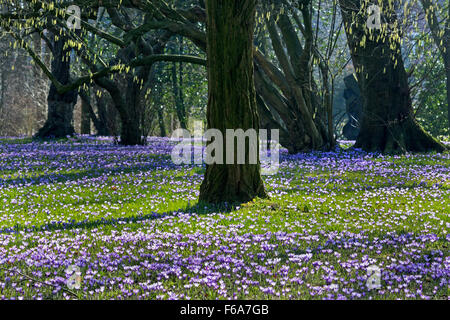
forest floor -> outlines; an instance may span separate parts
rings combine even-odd
[[[450,214],[450,154],[385,156],[341,149],[334,152],[291,155],[282,153],[279,173],[263,177],[271,199],[260,199],[232,208],[198,204],[197,199],[204,170],[201,166],[173,164],[170,157],[172,145],[168,139],[152,138],[146,147],[115,147],[108,139],[77,137],[63,142],[33,143],[26,139],[0,139],[0,299],[236,299],[389,299],[393,298],[448,299],[450,272],[449,242]],[[80,267],[80,288],[68,288],[69,266]],[[379,287],[370,289],[368,280],[376,280],[378,269],[381,273]]]

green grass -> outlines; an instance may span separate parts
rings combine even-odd
[[[418,263],[439,249],[448,258],[449,198],[449,155],[426,155],[393,157],[360,156],[342,164],[343,152],[320,167],[312,161],[282,167],[278,174],[264,178],[271,199],[256,199],[228,210],[224,207],[197,203],[197,196],[204,169],[188,166],[156,171],[149,166],[87,170],[83,169],[62,169],[52,165],[49,159],[40,159],[41,165],[19,172],[9,169],[0,171],[0,178],[9,181],[23,178],[26,183],[22,185],[4,184],[0,189],[0,229],[6,232],[0,239],[4,252],[0,257],[4,259],[38,247],[40,239],[52,239],[64,247],[77,235],[84,235],[85,239],[66,255],[68,260],[74,261],[86,251],[93,262],[104,253],[105,247],[112,251],[120,247],[121,264],[110,271],[100,265],[93,266],[97,279],[116,277],[133,279],[133,284],[129,284],[129,290],[140,290],[128,296],[115,285],[107,286],[83,284],[77,294],[78,298],[133,298],[144,291],[136,283],[145,281],[160,282],[165,289],[149,293],[145,298],[169,298],[168,292],[197,299],[211,299],[228,297],[252,299],[279,298],[324,298],[330,293],[339,293],[348,298],[409,298],[408,293],[416,293],[419,287],[430,298],[448,297],[448,285],[440,285],[441,278],[433,278],[427,273],[419,275],[422,282],[406,281],[407,292],[400,281],[383,280],[383,292],[363,290],[366,274],[365,269],[344,267],[346,261],[369,259],[375,264],[386,267],[395,259]],[[164,231],[187,240],[197,234],[207,239],[216,237],[224,242],[205,247],[194,242],[177,251],[182,257],[206,256],[224,245],[230,246],[234,252],[231,256],[242,258],[248,263],[260,261],[256,258],[246,258],[250,253],[265,254],[263,265],[267,266],[271,259],[280,259],[270,276],[255,274],[249,278],[260,283],[245,289],[234,281],[239,279],[223,277],[227,294],[221,294],[219,290],[204,285],[184,287],[198,274],[187,268],[185,278],[172,276],[161,280],[157,272],[143,272],[127,271],[124,266],[133,267],[145,261],[143,253],[171,252],[170,243],[175,239],[162,237]],[[4,270],[14,268],[43,282],[64,275],[64,266],[54,267],[46,265],[37,267],[18,258],[15,262],[0,264],[0,296],[57,299],[66,297],[62,289],[54,291],[52,287],[43,285],[36,291],[34,282],[18,274],[13,275]],[[269,241],[275,248],[266,252],[257,244],[238,244],[233,248],[232,236],[267,234],[279,232],[307,234],[294,244],[285,243],[275,236]],[[102,237],[119,234],[130,236],[143,231],[147,234],[154,232],[156,238],[167,244],[167,248],[154,251],[148,248],[148,242],[107,242]],[[313,294],[311,287],[329,285],[323,280],[329,271],[339,280],[339,291]],[[330,245],[327,241],[333,232],[348,240],[354,234],[363,236],[362,245]],[[313,258],[302,265],[288,261],[288,253],[302,254],[313,251]],[[281,266],[290,266],[286,278],[301,277],[302,283],[283,283],[273,275],[283,271]],[[145,155],[140,154],[130,158],[137,162],[168,161],[167,156]],[[395,245],[384,244],[377,248],[377,243],[381,240],[408,234],[413,238]],[[49,176],[55,175],[51,182],[43,185],[33,184],[33,177]],[[260,287],[272,286],[280,295],[262,293]],[[422,235],[433,235],[437,240],[420,242]],[[157,219],[163,213],[176,216],[163,219]],[[364,165],[355,165],[354,161],[361,161],[364,157]],[[324,263],[317,270],[313,263]],[[395,272],[402,277],[411,273]],[[178,217],[180,212],[192,214]],[[363,295],[347,294],[347,290]],[[162,258],[167,264],[172,260]],[[8,275],[9,281],[1,281]]]

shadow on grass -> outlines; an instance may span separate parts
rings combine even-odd
[[[62,182],[75,181],[88,178],[89,179],[97,178],[102,176],[106,173],[113,173],[111,174],[119,173],[124,174],[134,172],[148,172],[162,170],[174,170],[180,167],[169,162],[160,162],[162,163],[147,165],[139,165],[123,167],[123,166],[108,168],[103,168],[83,170],[76,172],[72,172],[56,174],[47,174],[30,177],[22,177],[7,179],[0,178],[0,185],[10,185],[12,186],[20,184],[28,184],[35,185],[42,184],[47,185]]]
[[[85,229],[89,230],[103,226],[111,226],[132,223],[136,223],[154,220],[164,218],[170,216],[175,216],[179,214],[206,215],[216,213],[228,213],[236,209],[237,204],[228,204],[226,203],[218,204],[196,203],[196,204],[175,210],[162,213],[153,212],[145,215],[135,215],[127,217],[117,218],[103,218],[96,220],[88,220],[78,221],[74,220],[67,222],[54,222],[42,225],[37,227],[35,226],[30,227],[18,224],[13,227],[0,229],[0,234],[17,234],[21,232],[37,232],[62,230]]]
[[[359,183],[359,179],[353,179],[351,180],[347,180],[345,185],[340,184],[337,182],[321,182],[321,185],[315,184],[309,184],[297,185],[296,187],[286,188],[276,188],[290,195],[294,195],[303,193],[308,194],[315,194],[319,191],[336,192],[340,192],[348,194],[355,194],[355,188],[351,183]],[[375,185],[361,184],[357,187],[362,191],[374,191],[389,188],[395,188],[400,190],[404,189],[411,190],[419,188],[431,190],[438,188],[442,190],[448,190],[449,188],[442,182],[434,182],[424,181],[420,182],[412,181],[407,181],[404,183],[395,183],[384,181],[375,183]]]

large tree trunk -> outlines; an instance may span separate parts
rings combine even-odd
[[[140,117],[136,112],[136,108],[139,107],[136,103],[133,92],[132,93],[127,85],[125,97],[122,94],[122,92],[117,84],[112,80],[104,78],[100,78],[95,80],[99,86],[107,90],[110,95],[121,120],[120,137],[120,144],[125,145],[139,145],[143,144],[142,133],[140,125]]]
[[[363,117],[361,125],[361,129],[356,142],[355,147],[368,151],[378,151],[386,153],[397,153],[411,151],[421,152],[434,150],[440,152],[445,150],[445,146],[434,139],[421,128],[414,117],[408,81],[401,53],[400,37],[396,38],[385,34],[380,36],[381,31],[375,30],[369,31],[366,25],[367,19],[367,4],[361,0],[339,0],[353,62],[358,77],[358,81],[363,99]],[[389,5],[389,0],[383,0],[383,18],[390,24],[396,23],[395,9]]]
[[[447,99],[448,118],[448,125],[450,129],[450,55],[449,53],[447,58],[448,62],[446,68],[446,74],[447,80],[446,78]]]
[[[78,95],[76,90],[68,92],[62,95],[57,92],[56,87],[52,84],[50,88],[47,101],[48,101],[48,114],[47,119],[43,127],[39,130],[35,136],[35,138],[58,138],[65,137],[69,135],[73,135],[75,131],[73,127],[73,112],[75,104],[76,104]],[[70,48],[64,48],[67,39],[63,36],[53,43],[53,57],[51,67],[52,73],[61,84],[68,84],[70,77]]]
[[[98,78],[95,80],[97,85],[106,90],[110,95],[120,118],[120,144],[125,145],[140,145],[144,144],[143,133],[141,122],[142,110],[141,105],[142,101],[141,96],[142,91],[141,84],[146,83],[152,65],[137,68],[129,74],[120,75],[114,80],[103,78]],[[136,57],[134,51],[136,49],[135,44],[133,44],[123,49],[119,50],[118,55],[122,61],[127,61]]]
[[[0,69],[0,114],[4,106],[6,94],[6,84],[7,76],[4,70],[2,65]]]
[[[90,129],[90,121],[92,120],[98,136],[109,136],[110,134],[108,127],[108,117],[111,117],[111,112],[108,112],[107,109],[106,96],[104,95],[101,96],[95,95],[97,108],[98,112],[98,117],[96,114],[92,106],[89,91],[81,90],[79,93],[79,95],[82,100],[82,106],[84,105],[87,109],[88,114],[89,118],[89,131]],[[85,119],[86,123],[85,124],[87,127],[87,120]],[[81,131],[83,132],[83,127]]]
[[[121,126],[120,131],[120,144],[125,145],[143,145],[146,141],[143,137],[144,131],[142,125],[143,106],[142,102],[143,88],[150,87],[147,83],[149,80],[150,72],[153,66],[151,65],[146,65],[134,69],[131,73],[127,73],[123,75],[119,75],[113,80],[105,78],[96,78],[96,84],[108,91],[114,103],[114,105],[120,117]],[[141,55],[162,54],[165,46],[171,35],[167,32],[162,34],[158,34],[150,40],[139,37],[135,39],[126,47],[119,50],[117,54],[117,60],[126,63]],[[132,29],[131,19],[127,14],[123,13],[126,18],[122,19],[115,8],[108,8],[108,12],[115,24],[123,29]],[[145,19],[152,18],[152,14],[147,14]],[[95,69],[90,71],[96,71]]]
[[[445,53],[444,58],[446,70],[446,74],[447,80],[446,84],[447,94],[447,98],[448,120],[448,125],[450,130],[450,5],[448,5],[447,14],[447,18],[445,30],[444,34],[445,42]]]
[[[241,0],[237,1],[221,0],[207,0],[206,4],[207,10],[207,46],[209,98],[207,112],[208,129],[217,129],[223,134],[223,148],[224,162],[226,158],[226,129],[254,129],[258,130],[259,122],[257,111],[253,64],[253,36],[255,13],[255,0]],[[257,197],[265,197],[266,195],[260,173],[260,164],[238,164],[219,164],[215,163],[207,166],[204,180],[200,189],[200,201],[211,202],[245,202]],[[246,151],[247,157],[249,152],[249,144],[246,142]],[[236,144],[234,147],[236,161]]]
[[[133,78],[135,74],[131,73],[130,75],[126,75],[127,81],[127,85],[125,93],[126,99],[126,107],[125,112],[120,112],[121,122],[121,138],[120,143],[123,145],[142,145],[144,142],[142,137],[143,133],[141,126],[141,115],[142,111],[140,95],[141,91],[137,83]],[[140,74],[142,66],[136,70],[136,74]],[[142,78],[136,75],[138,80],[141,80]]]
[[[158,107],[157,110],[158,119],[158,123],[160,130],[160,135],[161,137],[165,137],[167,136],[167,132],[166,127],[164,121],[164,117],[162,108]]]
[[[116,111],[113,107],[112,104],[108,104],[107,98],[111,98],[105,95],[108,93],[105,94],[100,96],[96,95],[95,97],[97,109],[98,117],[96,118],[95,114],[91,108],[91,119],[94,123],[95,127],[97,131],[97,135],[102,136],[109,136],[112,134],[108,126],[108,121],[113,121],[108,119],[114,119],[112,115],[116,116]],[[95,88],[99,88],[97,85]]]
[[[85,99],[81,99],[81,116],[80,133],[83,134],[91,134],[91,124],[90,107],[86,100]]]
[[[122,122],[121,133],[120,138],[121,136],[120,144],[125,145],[141,145],[143,144],[142,133],[139,120],[133,119],[125,119],[121,118]]]
[[[447,39],[448,43],[445,53],[443,55],[444,64],[446,76],[446,80],[447,100],[447,106],[448,126],[449,130],[450,128],[450,39]],[[450,37],[450,29],[448,32],[448,37]]]

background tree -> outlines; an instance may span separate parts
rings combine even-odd
[[[386,0],[379,2],[382,13],[383,26],[381,30],[367,28],[368,13],[367,13],[370,2],[362,0],[339,0],[353,62],[356,72],[363,100],[363,118],[360,131],[355,146],[368,151],[395,152],[416,151],[445,150],[445,146],[440,143],[424,131],[414,118],[407,74],[404,65],[401,49],[401,34],[395,5],[392,1]]]
[[[77,101],[78,95],[76,90],[71,90],[62,94],[59,93],[55,85],[51,84],[47,100],[48,102],[48,112],[47,119],[43,127],[39,130],[35,136],[37,138],[47,138],[51,137],[58,138],[73,135],[75,131],[73,125],[73,110]],[[51,48],[52,56],[51,71],[53,75],[63,86],[70,82],[71,49],[67,44],[67,38],[64,36],[58,36],[52,35],[51,39]]]
[[[270,0],[263,8],[262,12],[268,32],[276,59],[272,61],[258,50],[255,54],[256,73],[255,77],[260,113],[265,127],[280,129],[282,143],[292,154],[300,151],[317,150],[330,148],[334,143],[334,137],[327,132],[328,128],[326,124],[328,121],[327,112],[319,98],[317,84],[312,72],[313,68],[311,63],[316,49],[314,42],[314,35],[312,26],[311,1],[302,1],[299,5],[299,9],[288,6],[288,3],[283,1],[280,5],[274,6]],[[294,24],[294,19],[304,39],[304,43],[302,44]],[[297,14],[301,14],[302,20]],[[328,91],[328,85],[324,85]]]
[[[186,1],[172,0],[145,2],[124,0],[100,1],[43,1],[1,0],[0,28],[6,37],[15,37],[11,44],[11,52],[23,49],[33,57],[29,50],[39,58],[47,70],[37,63],[32,67],[29,61],[21,62],[51,79],[59,94],[76,89],[91,94],[90,99],[83,99],[84,109],[82,118],[79,105],[75,105],[74,130],[81,128],[80,118],[85,119],[88,111],[97,133],[118,135],[122,132],[122,143],[144,143],[147,133],[169,135],[178,126],[189,126],[189,118],[205,120],[206,90],[207,83],[204,67],[174,60],[181,52],[202,59],[206,49],[206,15],[203,1],[191,0]],[[257,27],[254,37],[254,61],[256,96],[261,127],[279,129],[281,144],[292,153],[333,148],[335,136],[341,132],[345,109],[343,98],[343,78],[354,71],[346,43],[338,1],[308,0],[258,0],[257,5]],[[442,60],[437,62],[437,45],[427,24],[420,0],[408,1],[408,11],[399,5],[396,11],[402,21],[402,54],[408,80],[413,111],[419,122],[435,135],[448,133],[440,119],[432,121],[449,105],[445,100],[445,68]],[[73,51],[71,58],[71,83],[64,85],[57,81],[41,51],[46,51],[47,46],[36,45],[40,41],[49,42],[48,29],[68,35],[68,45]],[[13,131],[28,134],[41,126],[46,109],[25,103],[25,99],[14,89],[14,99],[4,98],[5,119],[17,116]],[[98,86],[98,82],[110,81],[113,95],[127,101],[133,86],[125,86],[125,78],[134,79],[145,64],[151,64],[147,82],[137,86],[139,99],[133,104],[111,98],[111,92]],[[82,6],[82,29],[79,34],[68,31],[65,22],[67,18],[66,9],[69,4]],[[151,42],[165,34],[167,43],[160,52],[146,55],[141,44],[146,43],[152,47]],[[447,1],[439,1],[438,11],[434,10],[441,30],[445,30]],[[40,97],[47,88],[41,84],[38,90],[28,90],[36,86],[28,86],[27,96]],[[125,138],[125,132],[135,132],[136,139]],[[15,77],[21,67],[17,67],[12,73]],[[40,76],[40,83],[45,83],[44,77]],[[6,87],[14,88],[6,82]]]
[[[161,32],[155,31],[158,36],[148,37],[134,30],[134,25],[129,16],[130,12],[143,21],[153,21],[153,11],[146,7],[136,10],[134,4],[126,1],[123,7],[110,3],[107,8],[109,19],[117,28],[122,30],[119,37],[104,31],[90,24],[89,20],[99,9],[99,3],[91,3],[91,7],[81,2],[76,4],[83,6],[83,27],[81,36],[67,28],[66,21],[67,5],[72,4],[64,1],[60,3],[42,3],[42,10],[37,10],[36,2],[15,4],[0,16],[1,26],[16,39],[15,45],[25,48],[36,63],[50,79],[55,89],[59,95],[65,95],[69,92],[83,87],[93,82],[107,90],[110,94],[120,116],[121,122],[121,143],[130,145],[144,143],[142,136],[142,105],[143,88],[146,84],[153,64],[158,61],[184,61],[205,64],[202,58],[167,55],[154,53],[153,45],[160,46],[165,42],[159,43]],[[74,50],[90,70],[88,75],[78,77],[69,83],[60,82],[58,76],[48,69],[27,41],[30,34],[38,31],[42,35],[46,28],[51,28],[68,37],[63,50]],[[117,55],[119,59],[113,59],[109,65],[103,61],[101,47],[95,53],[85,42],[88,33],[92,33],[104,39],[118,47]],[[121,91],[115,80],[107,78],[116,73],[128,74],[126,88]],[[58,120],[67,120],[62,127],[69,128],[73,125],[68,112]],[[28,31],[29,25],[33,28],[31,33]],[[60,130],[68,133],[73,130]],[[162,32],[167,35],[169,31]]]
[[[450,6],[448,1],[438,1],[438,3],[434,3],[429,0],[421,0],[422,5],[425,12],[426,18],[434,41],[439,50],[445,68],[446,80],[447,102],[447,110],[448,128],[450,128]]]

